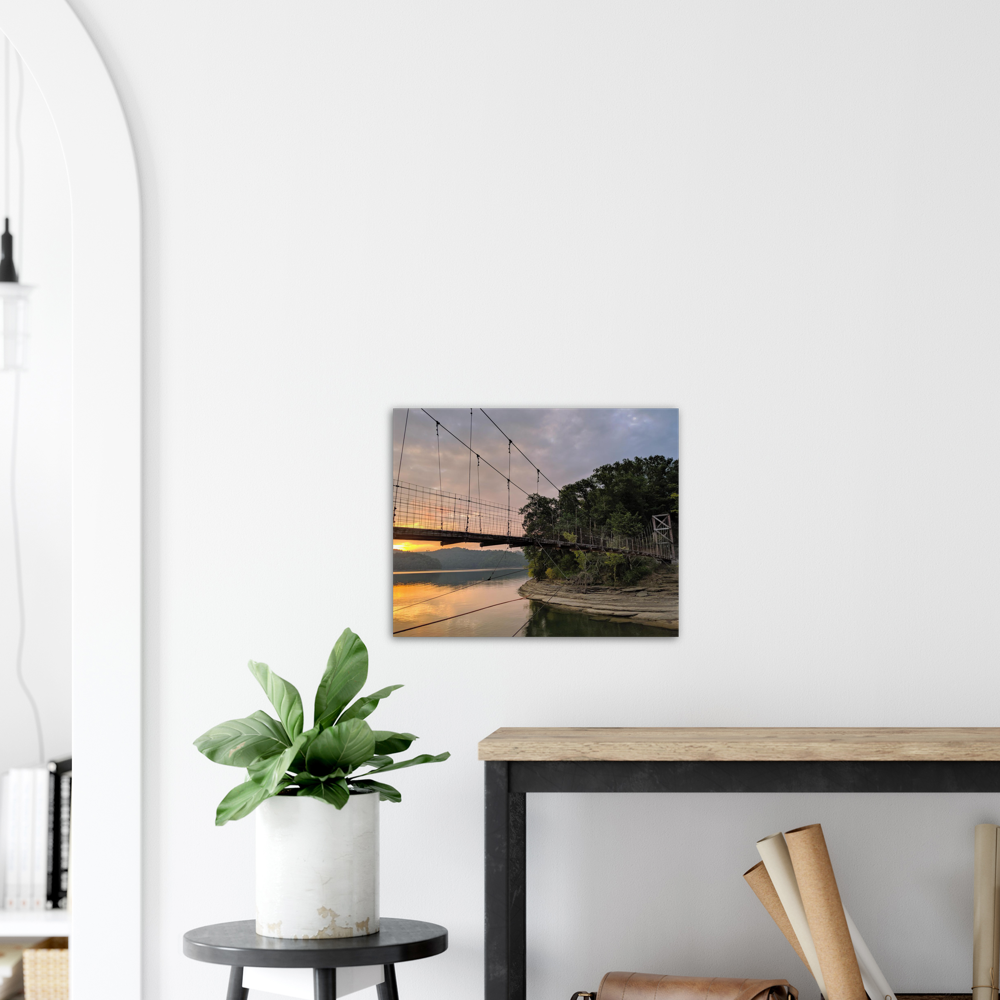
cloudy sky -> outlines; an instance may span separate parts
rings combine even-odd
[[[536,490],[536,467],[559,487],[588,476],[598,466],[626,458],[660,455],[678,458],[678,409],[504,409],[484,408],[504,433],[500,433],[477,406],[472,409],[471,449],[504,473],[500,476],[481,462],[478,481],[482,499],[507,503],[508,435],[530,460],[511,447],[510,480],[530,493]],[[438,450],[435,422],[418,407],[409,410],[397,409],[393,413],[393,479],[397,477],[405,421],[406,435],[399,480],[428,487],[439,487]],[[425,407],[443,425],[440,430],[440,483],[445,491],[466,495],[469,489],[470,471],[469,451],[444,430],[445,426],[465,443],[470,441],[470,409]],[[471,457],[471,492],[477,496],[476,456]],[[511,486],[511,502],[521,506],[525,494]],[[555,497],[556,490],[542,477],[540,493]]]

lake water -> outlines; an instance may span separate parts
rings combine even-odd
[[[527,579],[527,570],[508,568],[497,569],[403,572],[393,573],[393,634],[402,637],[438,636],[505,636],[509,637],[596,636],[610,637],[633,636],[664,637],[670,632],[637,624],[596,621],[582,615],[562,613],[521,597],[516,591]]]

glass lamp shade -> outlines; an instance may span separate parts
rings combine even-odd
[[[29,298],[34,287],[14,282],[0,282],[0,299],[2,306],[3,364],[4,370],[24,371],[26,369],[29,328]]]

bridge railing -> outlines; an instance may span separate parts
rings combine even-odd
[[[474,498],[407,483],[394,483],[394,499],[393,526],[420,528],[449,532],[514,537],[524,537],[523,519],[516,508]]]
[[[527,538],[522,516],[517,508],[413,484],[400,482],[394,484],[393,527],[427,529],[446,533],[479,536],[518,538]],[[560,521],[549,525],[535,526],[532,537],[539,539],[540,543],[564,547],[576,545],[586,549],[651,557],[672,562],[676,557],[673,537],[652,529],[636,536],[618,535],[607,528],[587,523]]]
[[[587,524],[564,524],[555,526],[548,534],[552,534],[557,540],[563,539],[584,548],[606,552],[615,552],[640,557],[648,557],[672,562],[677,558],[674,546],[655,532],[649,531],[636,535],[625,535],[617,534],[604,527]]]

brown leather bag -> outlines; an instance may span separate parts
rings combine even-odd
[[[594,1000],[798,1000],[798,991],[785,980],[670,976],[644,973],[610,972],[603,977],[597,993],[578,992],[573,999],[590,997]]]

